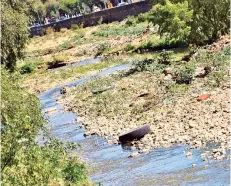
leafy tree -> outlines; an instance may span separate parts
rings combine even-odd
[[[50,15],[50,13],[59,9],[59,2],[56,0],[47,0],[44,4],[46,8],[46,16]]]
[[[230,1],[228,0],[202,0],[204,1],[196,0],[189,0],[189,7],[194,11],[193,16],[193,21],[191,25],[192,31],[190,35],[190,41],[195,43],[198,44],[203,44],[206,42],[211,42],[216,39],[220,36],[229,33],[230,23]]]
[[[165,36],[170,39],[179,39],[186,40],[189,35],[191,30],[190,23],[192,19],[192,15],[193,11],[189,10],[187,2],[180,3],[176,3],[176,4],[172,3],[168,0],[165,1],[166,4],[164,6],[160,5],[157,6],[155,11],[154,11],[152,16],[150,19],[159,26],[158,31],[161,37]]]
[[[46,8],[44,4],[43,5],[42,1],[38,0],[33,0],[30,6],[30,11],[32,16],[41,23],[42,23],[43,18],[45,18],[46,14]]]
[[[149,19],[151,21],[159,26],[159,32],[160,36],[164,35],[170,38],[178,39],[181,38],[186,40],[190,43],[198,45],[209,43],[216,39],[220,36],[229,33],[230,23],[230,1],[228,0],[172,0],[165,0],[163,3],[156,5],[154,10],[153,10]]]
[[[71,154],[71,148],[76,147],[72,145],[65,146],[59,141],[48,136],[44,144],[39,146],[34,138],[38,135],[41,128],[45,123],[42,117],[40,106],[37,98],[33,95],[26,93],[19,85],[20,81],[18,75],[14,73],[9,74],[6,70],[2,70],[1,75],[1,79],[2,87],[1,92],[2,96],[1,107],[1,171],[1,183],[6,186],[17,185],[25,186],[30,185],[47,185],[51,184],[56,185],[61,182],[65,185],[83,185],[86,181],[86,185],[90,185],[87,181],[87,172],[85,166],[81,163],[75,155]]]
[[[1,49],[2,47],[1,56],[1,63],[5,65],[6,68],[12,71],[13,71],[17,60],[18,59],[23,57],[23,50],[27,42],[28,38],[28,30],[29,20],[30,18],[28,14],[28,5],[26,1],[14,0],[16,1],[8,0],[3,0],[1,3],[1,11],[2,9],[1,16],[2,17],[1,24],[2,35],[1,40]]]
[[[67,11],[68,13],[72,13],[78,11],[79,11],[79,4],[78,6],[79,0],[58,0],[60,9]]]

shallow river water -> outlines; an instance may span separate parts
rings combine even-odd
[[[110,186],[148,186],[157,185],[163,186],[167,185],[172,186],[184,186],[188,185],[203,186],[228,186],[230,173],[229,165],[229,160],[204,162],[200,157],[202,150],[194,150],[192,158],[187,158],[185,155],[185,150],[186,146],[180,145],[176,145],[170,148],[154,149],[150,154],[143,154],[136,158],[128,158],[132,151],[127,148],[120,145],[110,145],[106,143],[103,138],[97,136],[93,136],[85,138],[83,129],[78,128],[79,124],[74,121],[78,117],[75,113],[63,111],[63,106],[57,104],[56,100],[57,96],[60,96],[60,88],[64,86],[70,87],[77,86],[93,78],[111,74],[119,70],[124,70],[130,67],[131,63],[127,64],[119,65],[104,70],[93,76],[86,77],[73,82],[49,90],[39,95],[40,100],[44,111],[50,108],[56,108],[57,110],[56,114],[49,115],[44,112],[45,117],[49,119],[49,124],[53,135],[65,142],[69,141],[78,143],[82,146],[78,153],[82,160],[87,163],[90,173],[89,178],[95,183],[101,183],[101,185]],[[84,63],[89,64],[86,60]],[[196,164],[196,166],[191,165]]]

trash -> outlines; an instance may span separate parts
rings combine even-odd
[[[169,98],[165,98],[163,101],[164,104],[168,104],[169,102]]]
[[[206,99],[210,98],[211,95],[209,94],[204,94],[200,95],[198,98],[197,96],[197,101],[208,100]]]

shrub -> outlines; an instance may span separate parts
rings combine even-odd
[[[71,26],[71,30],[73,30],[74,31],[79,29],[80,27],[76,24],[72,24]]]
[[[174,75],[175,73],[178,77],[177,81],[176,82],[176,83],[181,84],[191,84],[192,79],[196,68],[196,65],[193,63],[189,63],[186,65],[177,67],[176,69],[175,67],[175,71]]]
[[[128,18],[126,20],[125,25],[127,26],[131,26],[136,24],[136,18],[133,16],[128,16]]]
[[[32,60],[26,61],[22,61],[22,65],[19,66],[19,72],[22,74],[30,73],[34,71],[40,64],[41,66],[42,61],[38,59],[34,59]]]
[[[171,54],[174,52],[172,51],[164,51],[158,54],[158,63],[161,64],[166,64],[166,65],[170,64]]]
[[[143,13],[139,14],[137,18],[137,22],[136,20],[137,23],[141,23],[149,20],[150,14],[153,12],[149,11],[151,12]]]
[[[171,39],[173,40],[162,39],[160,40],[150,40],[147,42],[145,42],[141,43],[139,47],[137,47],[137,51],[139,49],[143,50],[141,49],[159,50],[168,49],[176,48],[180,48],[187,47],[188,45],[185,41],[181,40]]]
[[[127,51],[131,51],[135,49],[135,46],[134,46],[130,44],[128,44],[125,49]]]

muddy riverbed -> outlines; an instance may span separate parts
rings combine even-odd
[[[109,145],[103,138],[96,136],[84,137],[84,129],[79,127],[79,123],[75,121],[78,116],[75,113],[64,111],[63,106],[57,103],[57,96],[60,96],[60,90],[61,86],[47,91],[39,95],[40,100],[42,104],[45,117],[49,119],[49,124],[52,134],[54,135],[64,142],[75,142],[81,144],[81,149],[77,152],[82,160],[86,162],[90,173],[90,179],[95,183],[100,183],[104,185],[113,186],[121,185],[122,186],[131,185],[138,186],[142,185],[146,186],[155,185],[208,185],[210,186],[229,185],[229,178],[230,172],[228,159],[224,159],[221,161],[209,160],[205,161],[199,156],[205,149],[196,150],[192,150],[193,155],[189,157],[186,157],[187,150],[189,147],[181,145],[175,145],[170,148],[165,148],[153,149],[151,153],[139,155],[138,157],[128,158],[131,153],[136,152],[135,148],[132,150],[128,147],[124,147],[120,145]],[[95,75],[83,78],[71,83],[65,84],[66,87],[70,87],[77,86],[95,77],[98,77],[113,73],[119,70],[127,69],[132,64],[127,64],[123,65],[118,65],[102,71]],[[55,109],[53,113],[45,111]]]

